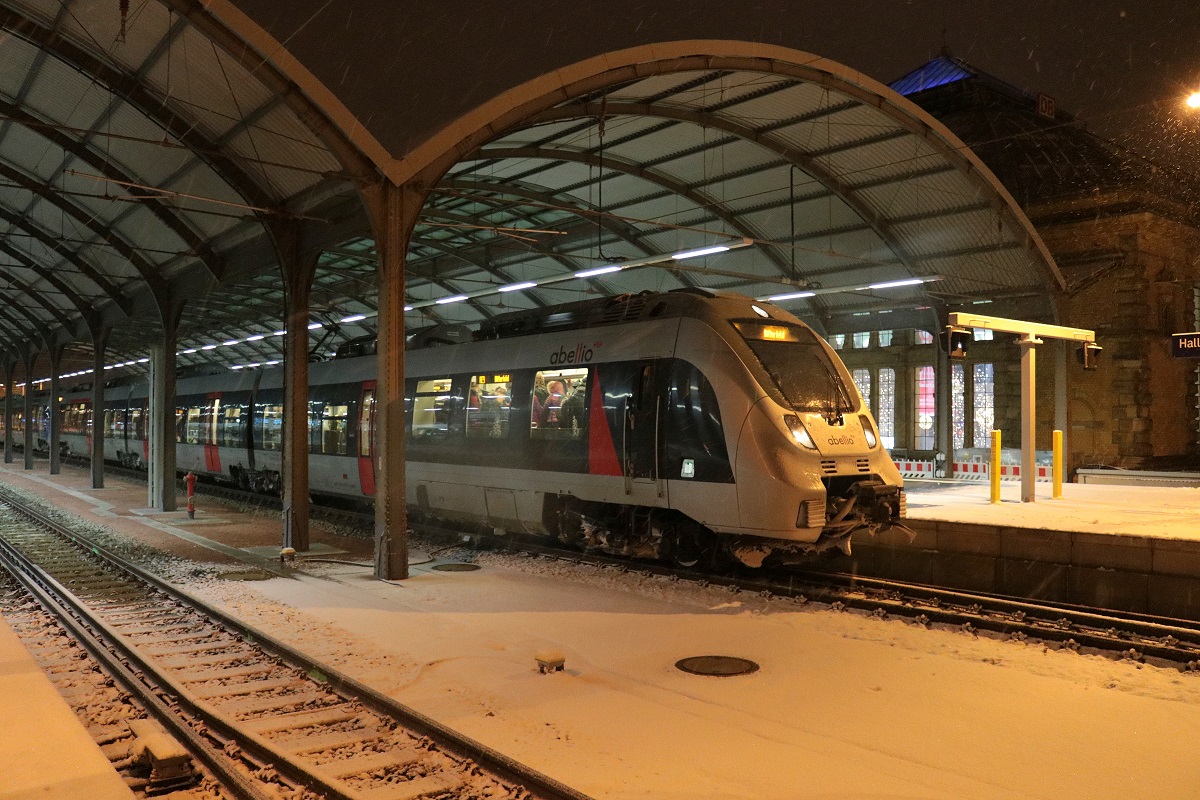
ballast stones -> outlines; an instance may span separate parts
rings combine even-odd
[[[463,572],[474,571],[480,569],[479,565],[469,563],[451,562],[436,565],[430,568],[437,571],[454,572]]]
[[[708,655],[683,658],[674,665],[682,671],[698,675],[724,677],[741,675],[753,673],[759,669],[759,665],[751,660],[730,656]]]

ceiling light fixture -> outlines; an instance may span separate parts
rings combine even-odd
[[[729,251],[730,246],[726,245],[717,245],[679,253],[670,256],[672,260],[681,260]]]
[[[624,268],[622,265],[609,265],[601,267],[595,268],[574,273],[574,278],[587,278],[620,271]]]

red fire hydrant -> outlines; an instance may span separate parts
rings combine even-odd
[[[195,519],[195,508],[194,501],[196,478],[194,472],[188,472],[185,479],[187,492],[187,513],[189,519]]]

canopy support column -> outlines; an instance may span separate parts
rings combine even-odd
[[[163,313],[163,339],[150,347],[149,440],[149,457],[148,506],[152,509],[168,512],[177,510],[176,483],[176,414],[175,403],[177,329],[182,303],[167,310],[171,313]]]
[[[93,489],[104,488],[104,465],[105,451],[104,440],[107,432],[104,423],[104,398],[105,386],[104,369],[105,351],[111,328],[106,328],[93,329],[92,335],[94,352],[93,363],[92,403],[91,416],[91,445],[90,449],[91,465],[91,484]]]
[[[284,431],[282,463],[283,545],[301,552],[308,551],[310,546],[309,511],[309,348],[310,292],[317,265],[317,257],[306,257],[302,250],[301,228],[298,223],[280,225],[276,230],[275,239],[284,280],[285,325],[284,360]]]
[[[57,475],[61,473],[61,431],[62,417],[60,401],[60,388],[59,370],[65,345],[59,344],[49,346],[48,351],[50,359],[50,380],[48,445],[49,455],[49,475]]]
[[[404,310],[405,302],[405,263],[409,237],[427,193],[411,182],[401,186],[385,181],[366,192],[375,222],[377,249],[379,254],[378,275],[379,294],[378,315],[375,458],[376,474],[375,577],[386,580],[404,579],[408,577],[407,515],[406,505],[404,380],[405,354]]]
[[[1043,342],[1030,334],[1022,338],[1019,343],[1021,348],[1021,405],[1022,409],[1021,468],[1021,502],[1035,502],[1036,498],[1036,365],[1036,345]]]
[[[23,450],[24,462],[23,469],[28,470],[33,470],[33,458],[36,441],[36,433],[34,428],[32,398],[33,384],[33,371],[36,360],[37,353],[31,349],[27,349],[23,354],[25,381],[23,400],[24,422],[24,438]]]
[[[934,381],[934,418],[932,422],[934,426],[934,477],[955,478],[953,471],[954,453],[952,434],[953,406],[952,367],[948,352],[943,348],[943,338],[941,334],[945,327],[946,312],[944,308],[939,308],[934,314],[934,357],[933,361]],[[938,456],[942,457],[942,462],[938,463]]]
[[[1055,417],[1054,428],[1062,432],[1062,449],[1064,464],[1064,470],[1069,474],[1070,465],[1069,450],[1070,438],[1067,375],[1068,353],[1071,345],[1065,340],[1057,340],[1055,352]]]
[[[13,399],[15,372],[17,361],[10,356],[6,354],[4,358],[5,383],[4,420],[5,435],[4,446],[4,463],[11,464],[14,459],[13,420]]]

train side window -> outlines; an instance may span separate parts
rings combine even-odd
[[[586,429],[586,405],[588,394],[588,370],[584,368],[541,370],[535,377],[531,401],[531,437],[535,439],[578,439],[583,437]]]
[[[281,404],[266,404],[261,407],[261,449],[266,450],[277,451],[282,449],[283,408]]]
[[[308,416],[307,420],[308,428],[308,448],[310,453],[321,453],[321,413],[324,405],[324,401],[310,399],[308,405]]]
[[[224,406],[221,433],[221,445],[228,447],[245,447],[245,425],[244,406],[236,403]]]
[[[649,411],[654,409],[656,399],[655,388],[655,376],[653,364],[647,364],[642,367],[640,376],[636,407],[638,411]]]
[[[202,444],[204,436],[202,411],[203,409],[197,406],[191,406],[186,409],[185,426],[185,442],[189,444]]]
[[[131,405],[129,409],[129,416],[128,429],[131,433],[132,438],[140,440],[146,438],[144,434],[144,420],[145,408]]]
[[[492,373],[471,376],[466,407],[466,438],[503,438],[507,436],[511,409],[511,376],[507,374],[499,374]]]
[[[359,420],[359,457],[369,457],[371,453],[372,423],[375,410],[374,389],[367,389],[363,391]]]
[[[321,416],[322,436],[322,447],[321,452],[325,454],[346,455],[348,451],[349,406],[344,404],[338,405],[325,404]]]
[[[453,428],[461,431],[461,418],[462,398],[455,395],[452,389],[453,382],[450,377],[418,380],[413,404],[412,427],[413,438],[447,436]]]

